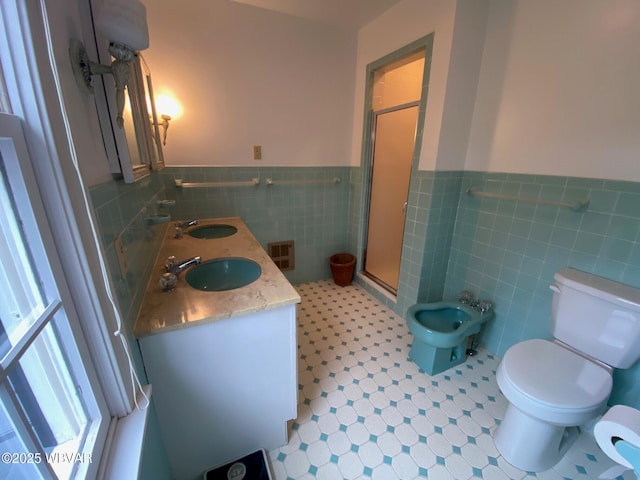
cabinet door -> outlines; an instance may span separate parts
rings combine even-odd
[[[153,396],[162,435],[174,474],[178,478],[194,478],[206,469],[219,465],[261,448],[272,449],[287,443],[287,421],[297,417],[297,345],[295,320],[296,314],[295,304],[209,323],[203,322],[172,331],[139,338],[146,371],[153,388]]]

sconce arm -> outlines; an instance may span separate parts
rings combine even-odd
[[[117,60],[111,64],[111,73],[114,79],[116,89],[117,123],[120,128],[122,128],[124,124],[123,114],[125,102],[125,88],[128,82],[130,69],[129,62]]]
[[[161,125],[163,128],[163,145],[166,146],[167,131],[169,127],[169,121],[171,120],[171,116],[164,114],[161,115],[162,121]]]
[[[91,95],[94,91],[91,80],[91,76],[95,74],[102,74],[111,73],[111,66],[93,62],[90,58],[82,42],[76,39],[71,39],[69,49],[69,53],[77,85]]]
[[[130,64],[135,58],[135,52],[128,47],[124,45],[112,42],[109,47],[109,53],[117,59],[110,65],[105,65],[91,61],[82,42],[76,39],[71,39],[70,44],[69,51],[76,81],[80,87],[90,94],[94,94],[91,77],[96,74],[100,75],[111,74],[114,79],[116,91],[116,97],[117,115],[116,120],[119,127],[122,128],[124,123],[123,116],[125,101],[125,95],[124,91],[129,79]]]

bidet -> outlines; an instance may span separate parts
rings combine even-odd
[[[410,358],[431,376],[466,361],[468,338],[478,334],[483,324],[494,316],[491,302],[484,300],[473,300],[473,296],[467,291],[463,291],[460,298],[465,303],[443,301],[439,302],[416,304],[409,308],[407,314],[407,320],[408,326],[414,338],[410,353]],[[477,348],[473,345],[471,350]]]

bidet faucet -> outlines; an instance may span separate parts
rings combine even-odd
[[[459,302],[463,304],[472,304],[474,301],[474,293],[468,290],[462,290],[460,293]]]
[[[176,222],[174,230],[174,238],[181,238],[183,234],[184,230],[191,226],[197,225],[198,224],[198,220],[191,220],[187,221],[181,222]]]
[[[177,276],[182,272],[188,268],[195,265],[201,263],[201,256],[194,256],[194,257],[178,262],[172,265],[166,265],[167,272]]]
[[[492,303],[490,301],[478,299],[472,302],[471,302],[470,306],[479,312],[483,314],[491,310],[493,307]]]

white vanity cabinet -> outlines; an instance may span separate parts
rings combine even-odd
[[[139,342],[146,372],[153,389],[153,397],[162,436],[176,480],[201,479],[203,472],[262,448],[268,450],[287,444],[287,421],[296,418],[297,386],[296,304],[300,302],[300,297],[239,217],[232,218],[199,220],[198,227],[222,225],[235,227],[236,233],[225,238],[203,239],[184,234],[182,238],[176,238],[172,229],[168,228],[133,331]],[[193,288],[185,280],[187,273],[179,274],[175,291],[163,292],[158,281],[164,270],[165,259],[170,256],[185,259],[200,255],[203,263],[211,259],[244,257],[258,264],[261,272],[258,279],[242,287],[218,291],[205,291]]]
[[[153,397],[166,449],[171,462],[177,480],[198,478],[206,470],[261,448],[270,449],[287,444],[287,421],[296,417],[297,394],[296,305],[287,305],[277,308],[143,337],[139,339],[149,380],[153,387]]]

